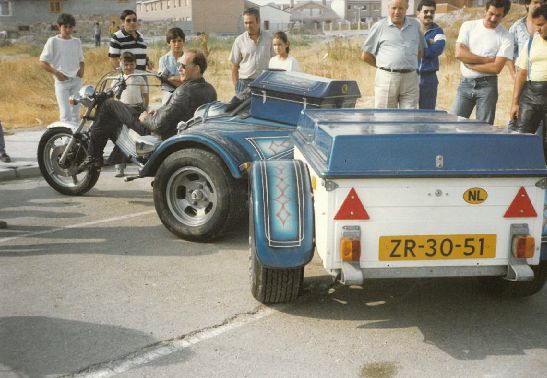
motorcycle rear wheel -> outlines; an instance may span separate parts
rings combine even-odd
[[[44,178],[51,187],[60,193],[67,195],[82,195],[91,189],[96,183],[101,172],[96,169],[89,169],[78,173],[78,167],[83,161],[87,155],[87,144],[81,140],[77,140],[67,158],[65,164],[60,165],[59,160],[67,145],[72,136],[72,131],[68,128],[55,128],[46,130],[41,138],[38,147],[37,157],[41,173]]]

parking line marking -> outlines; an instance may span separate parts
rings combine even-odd
[[[137,213],[129,215],[124,215],[116,217],[104,219],[100,220],[69,225],[52,229],[46,230],[41,231],[31,232],[24,234],[0,239],[0,243],[2,243],[18,239],[25,237],[32,237],[32,236],[48,234],[66,230],[76,228],[89,226],[98,224],[105,223],[133,218],[153,213],[156,211],[154,210],[149,210]]]
[[[102,378],[109,377],[126,372],[166,356],[183,350],[206,340],[210,339],[258,320],[274,313],[273,309],[266,307],[260,306],[252,312],[237,314],[221,323],[201,330],[195,331],[177,338],[165,341],[161,341],[119,359],[92,366],[78,373],[68,375],[65,377],[92,378]]]

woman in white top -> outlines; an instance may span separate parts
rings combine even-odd
[[[269,62],[269,69],[281,69],[287,71],[300,71],[299,65],[297,60],[293,56],[289,55],[289,42],[286,33],[279,31],[281,32],[276,32],[273,36],[273,48],[277,56],[272,57]]]

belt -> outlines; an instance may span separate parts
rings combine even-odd
[[[376,67],[379,69],[390,72],[395,73],[408,73],[416,71],[416,69],[393,69],[382,67]]]
[[[497,75],[495,76],[484,76],[476,78],[465,78],[464,76],[464,80],[471,81],[479,82],[483,81],[487,81],[496,80],[497,82]]]

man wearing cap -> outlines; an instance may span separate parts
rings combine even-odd
[[[204,54],[200,50],[190,49],[178,60],[179,72],[183,83],[175,90],[167,103],[156,110],[139,112],[132,107],[114,99],[108,99],[101,105],[90,132],[89,154],[85,161],[80,165],[79,170],[102,167],[102,160],[103,151],[108,139],[115,141],[123,124],[142,134],[148,132],[152,132],[165,139],[175,134],[178,122],[189,120],[199,106],[217,100],[217,94],[213,86],[204,80],[203,75],[207,67],[207,60]]]
[[[375,83],[375,108],[418,108],[419,88],[417,69],[418,65],[418,59],[423,56],[424,40],[420,28],[420,24],[416,20],[405,16],[408,8],[408,0],[391,0],[388,4],[388,17],[379,21],[372,26],[370,33],[362,48],[361,59],[370,65],[377,68]]]

